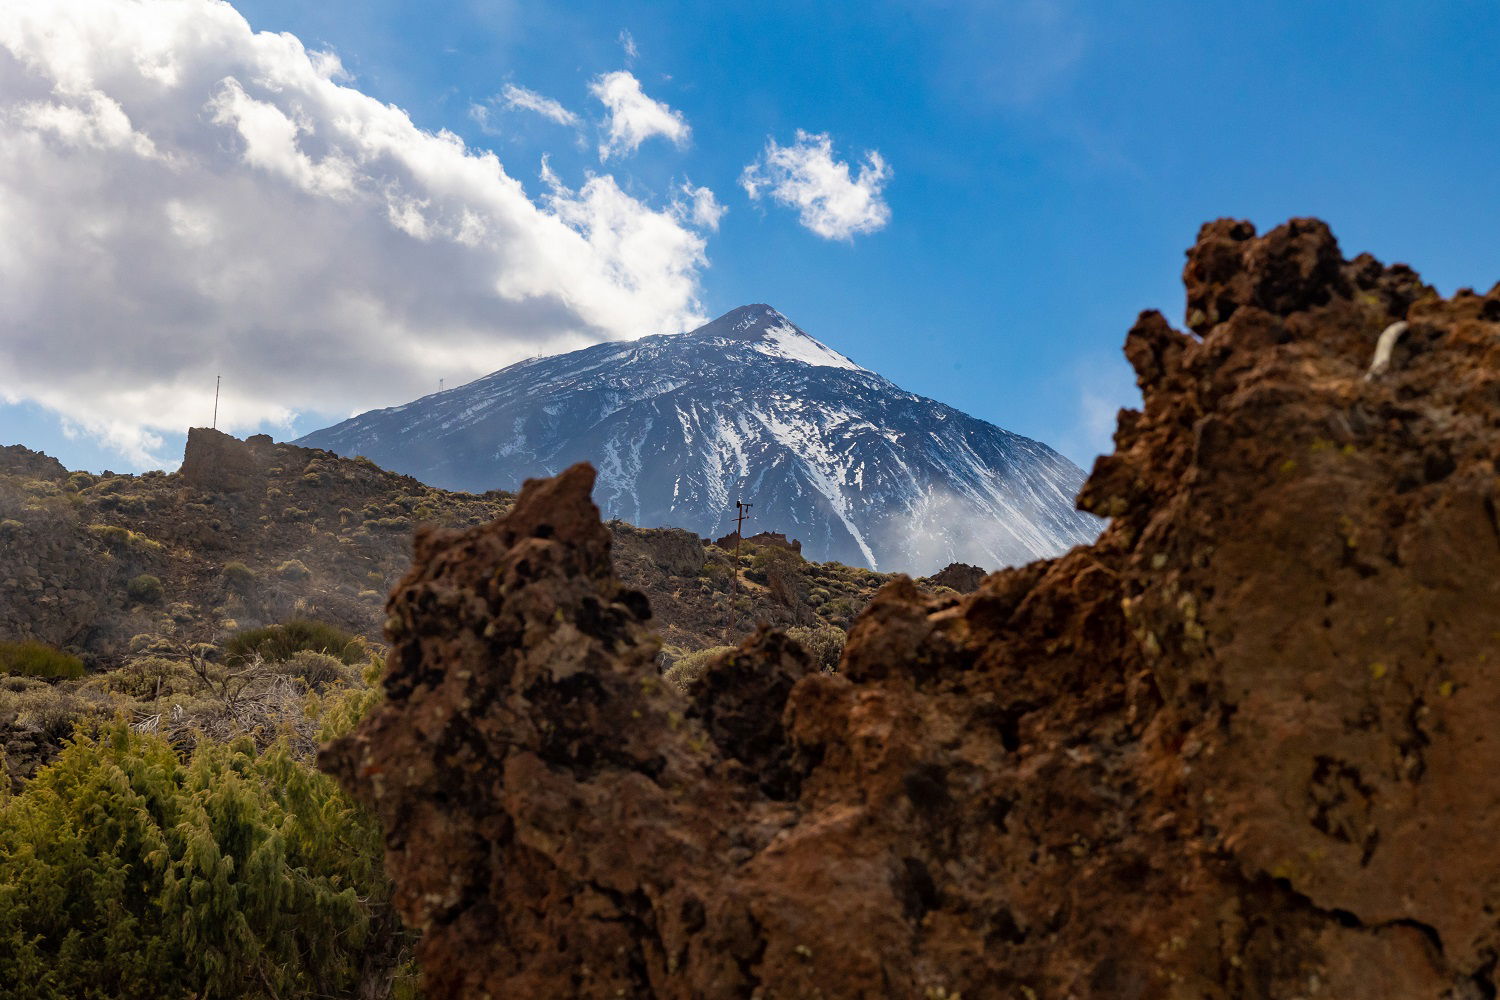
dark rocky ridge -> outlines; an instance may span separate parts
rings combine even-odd
[[[528,486],[507,518],[472,530],[423,535],[411,570],[392,595],[386,705],[326,754],[326,764],[380,813],[403,913],[421,932],[430,997],[892,998],[1490,998],[1500,938],[1500,863],[1491,834],[1500,818],[1500,678],[1494,668],[1500,625],[1500,289],[1442,300],[1407,268],[1342,257],[1323,223],[1298,219],[1259,238],[1247,224],[1224,220],[1204,227],[1185,272],[1193,336],[1144,313],[1125,342],[1144,394],[1144,410],[1122,412],[1114,454],[1098,462],[1082,500],[1112,522],[1097,544],[989,577],[970,596],[936,598],[897,578],[855,623],[838,675],[817,673],[771,632],[752,637],[681,694],[659,683],[639,597],[614,579],[586,468]],[[1398,319],[1411,323],[1388,375],[1365,378],[1378,335]]]

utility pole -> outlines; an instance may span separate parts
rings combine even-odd
[[[732,593],[729,620],[731,630],[733,625],[738,595],[738,583],[740,568],[740,547],[743,537],[743,522],[749,518],[749,511],[753,505],[736,500],[737,515],[735,519],[736,523],[735,546],[735,559],[733,569]]]
[[[217,412],[220,393],[221,375],[216,375],[216,388],[213,415],[212,428],[216,430],[217,418]]]
[[[440,377],[439,384],[439,393],[442,393],[444,390],[444,379]]]

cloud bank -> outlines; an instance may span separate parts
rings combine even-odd
[[[608,110],[609,114],[603,125],[608,131],[599,148],[600,160],[607,161],[610,157],[632,153],[645,141],[654,136],[663,136],[680,147],[687,143],[691,130],[682,114],[663,103],[645,95],[638,80],[628,71],[615,71],[599,77],[590,84],[590,91]]]
[[[291,34],[255,33],[233,7],[217,0],[70,0],[68,4],[0,3],[0,325],[0,398],[39,403],[143,465],[167,463],[157,432],[206,422],[215,373],[226,376],[219,426],[241,431],[289,420],[299,409],[335,416],[428,392],[442,376],[452,385],[532,354],[690,327],[703,319],[697,298],[705,241],[675,204],[656,209],[629,195],[608,176],[591,177],[576,191],[555,183],[533,199],[493,154],[468,148],[453,134],[422,131],[401,111],[350,87],[335,56],[307,51]],[[651,133],[686,139],[687,125],[662,105],[668,124],[642,110],[631,78],[603,85],[617,105],[613,145],[631,149]]]
[[[891,211],[882,196],[892,171],[878,151],[868,151],[857,175],[851,176],[849,163],[835,160],[829,135],[797,131],[794,144],[783,147],[770,137],[762,157],[744,169],[740,183],[753,201],[767,192],[776,202],[798,210],[800,224],[825,239],[851,240],[854,235],[875,232],[889,223]]]

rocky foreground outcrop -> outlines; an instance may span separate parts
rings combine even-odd
[[[1500,289],[1442,300],[1408,268],[1343,257],[1323,223],[1298,219],[1259,238],[1248,224],[1222,220],[1203,229],[1186,268],[1190,335],[1144,313],[1125,343],[1144,395],[1143,411],[1122,413],[1115,455],[1099,460],[1081,503],[1112,521],[1098,544],[987,578],[974,594],[934,599],[902,580],[887,585],[855,625],[838,674],[816,673],[778,633],[760,631],[680,695],[657,678],[644,600],[615,581],[584,466],[527,486],[509,516],[463,533],[427,533],[390,603],[387,701],[357,732],[326,751],[326,765],[379,812],[403,914],[420,932],[430,997],[907,998],[1492,998],[1500,909],[1500,537],[1495,459],[1500,453]],[[1378,337],[1399,320],[1389,370],[1367,379]]]

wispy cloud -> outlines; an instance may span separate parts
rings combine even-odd
[[[70,0],[69,4],[0,4],[0,333],[4,399],[34,401],[117,448],[137,465],[165,462],[157,435],[203,420],[203,390],[219,372],[227,378],[221,425],[237,431],[290,420],[296,410],[338,414],[411,398],[438,380],[477,376],[529,355],[688,327],[702,319],[697,297],[706,244],[672,207],[655,208],[624,191],[611,177],[591,177],[575,191],[558,185],[533,199],[493,153],[475,151],[451,133],[419,130],[406,113],[348,86],[333,58],[309,52],[290,34],[255,33],[230,5],[206,0],[146,4],[125,0]]]
[[[535,113],[558,124],[578,130],[582,123],[580,117],[556,100],[533,90],[513,84],[507,84],[500,94],[469,105],[469,115],[487,135],[503,134],[495,115],[496,110],[521,110]]]
[[[619,41],[627,61],[627,64],[633,63],[638,57],[639,53],[637,46],[632,34],[629,30],[621,30],[619,37]]]
[[[628,71],[615,71],[597,78],[590,86],[590,92],[608,109],[609,115],[602,125],[608,132],[599,147],[600,160],[605,161],[614,156],[632,153],[645,141],[654,136],[662,136],[680,147],[688,142],[691,131],[683,115],[662,102],[645,95],[638,80]]]
[[[848,163],[835,159],[830,136],[797,130],[795,142],[783,147],[770,137],[762,156],[743,170],[740,183],[753,201],[767,193],[778,203],[798,210],[800,224],[825,239],[852,239],[853,235],[874,232],[889,224],[891,213],[882,193],[893,172],[878,151],[867,151],[857,174],[852,174]]]
[[[580,123],[579,116],[566,108],[559,102],[530,89],[513,84],[507,84],[502,91],[501,98],[506,108],[532,111],[559,124],[576,128]]]

